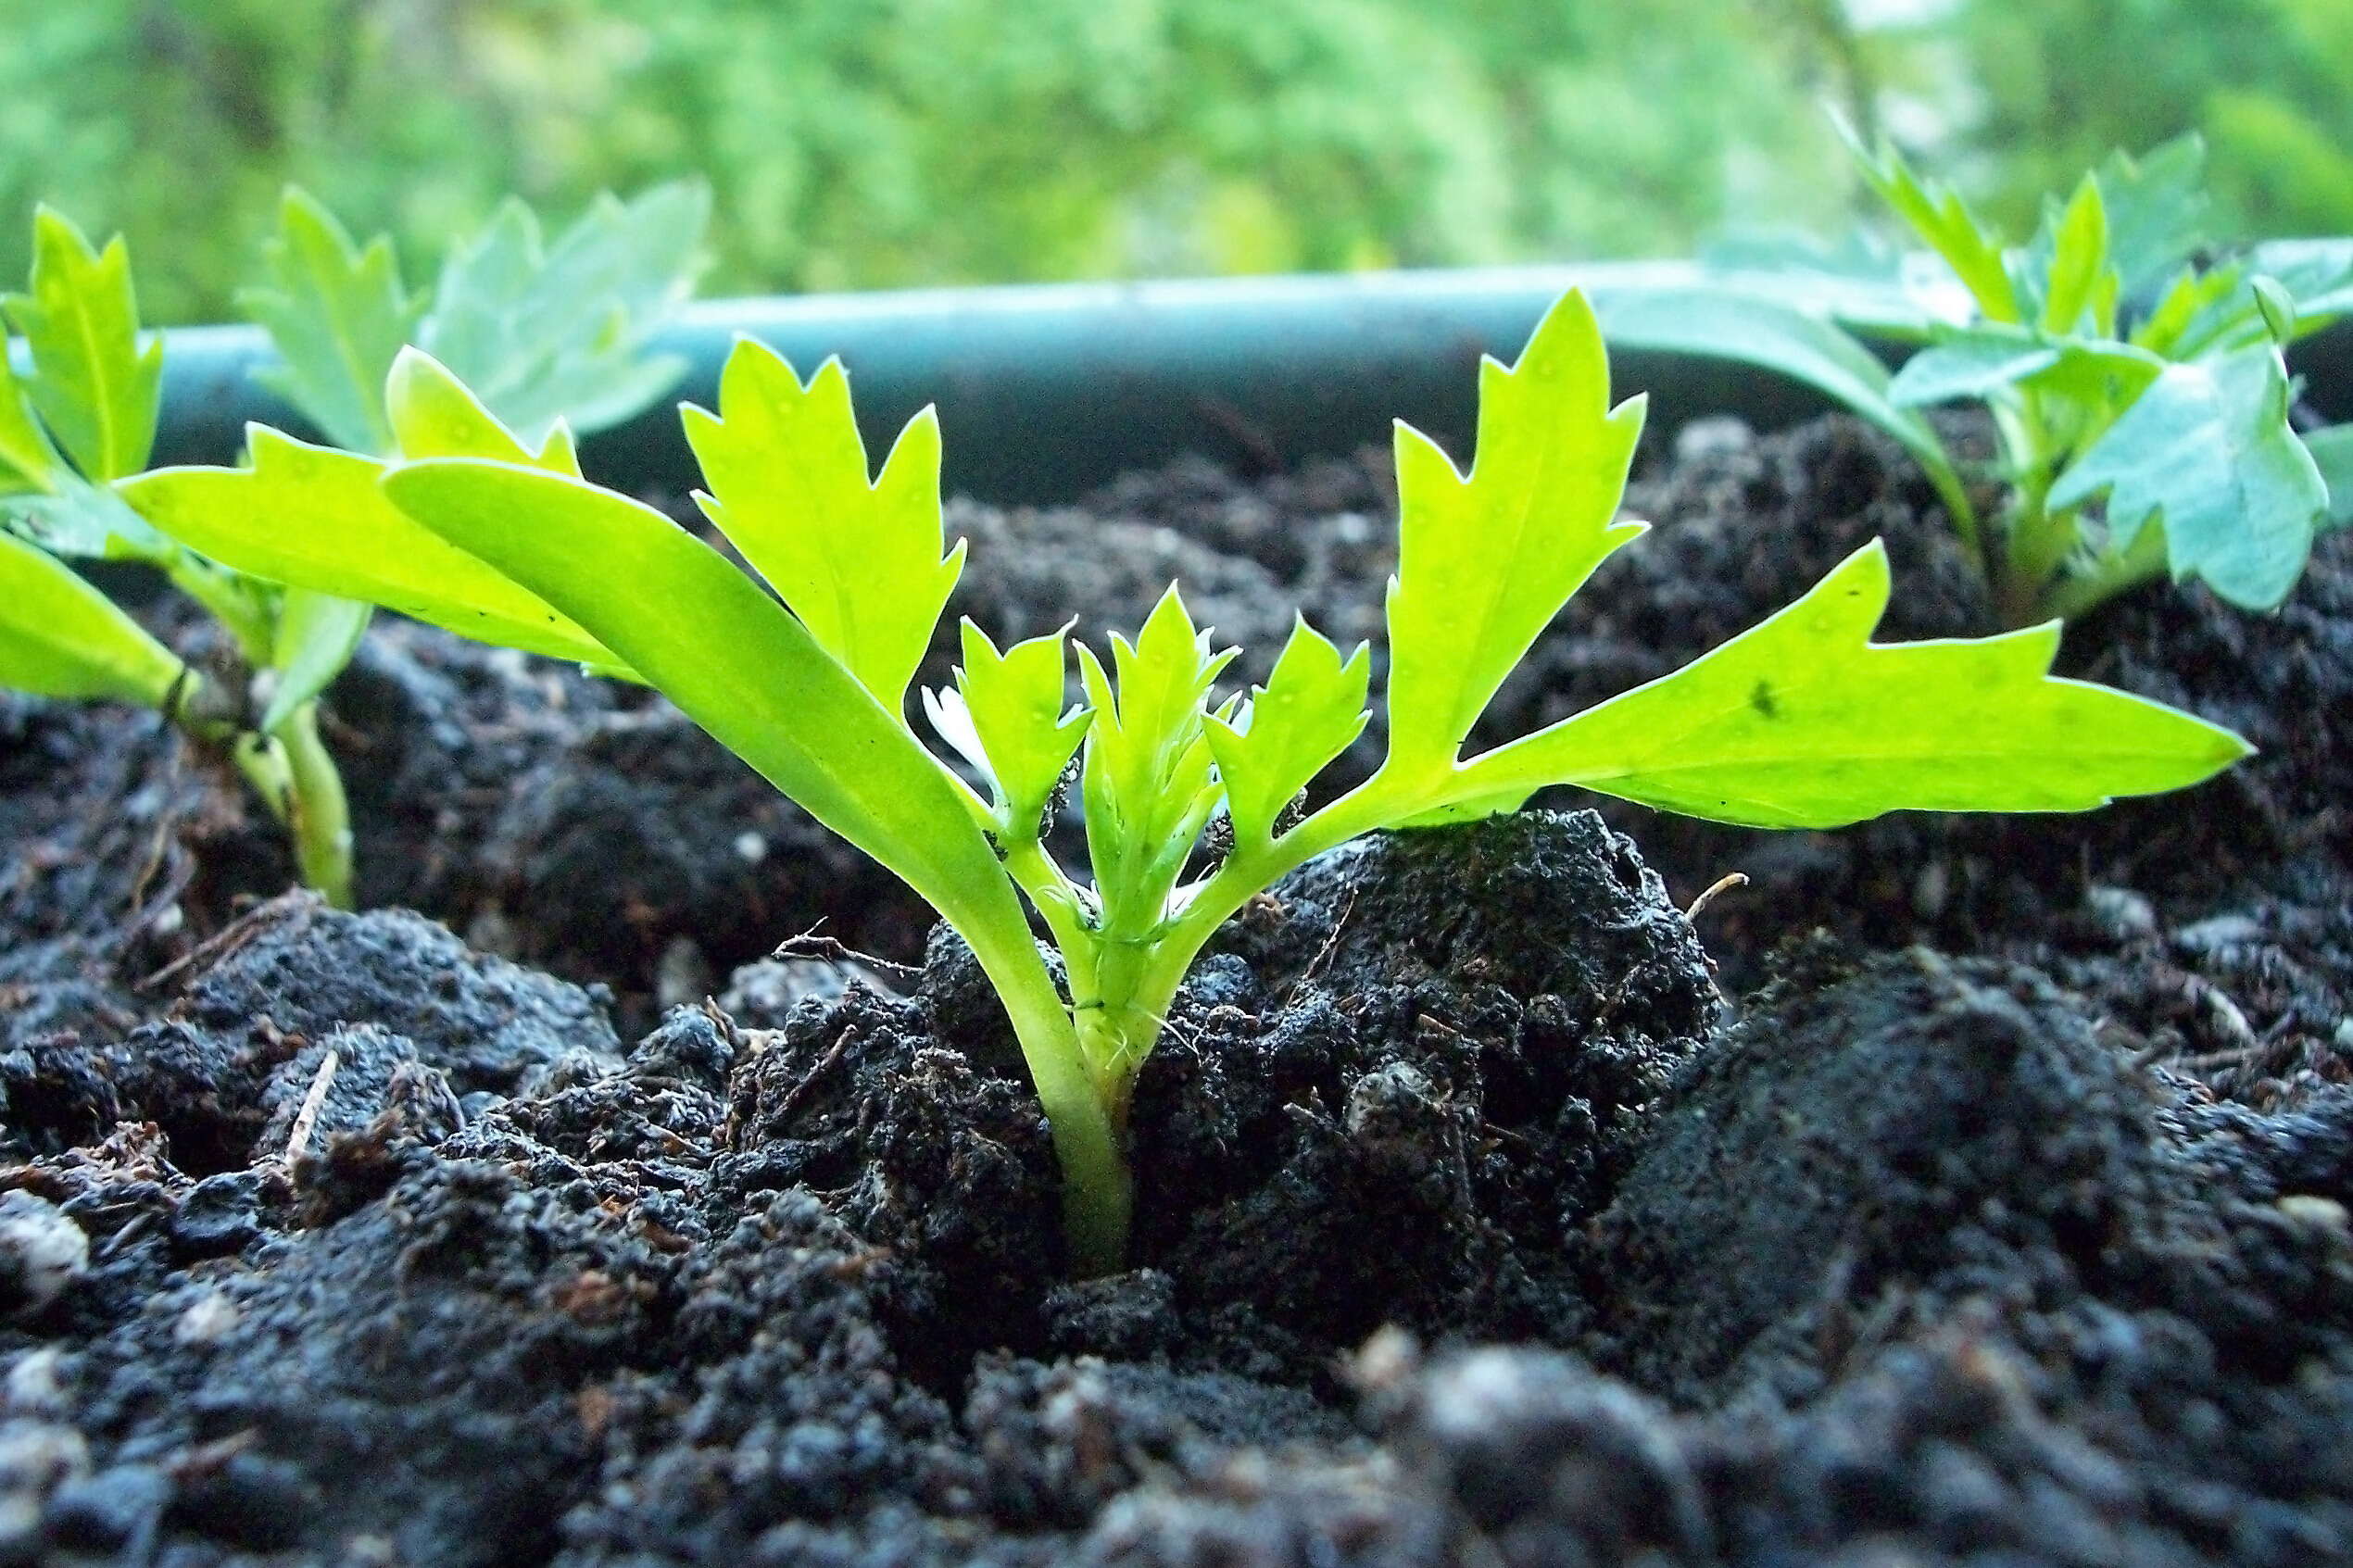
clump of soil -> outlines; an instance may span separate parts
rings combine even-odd
[[[2337,535],[2281,616],[2250,621],[2191,591],[2138,597],[2070,633],[2068,666],[2233,723],[2263,755],[2202,792],[2069,820],[1899,819],[1843,834],[1740,834],[1613,806],[1365,840],[1302,870],[1229,925],[1180,997],[1134,1107],[1139,1217],[1130,1272],[1078,1284],[1062,1272],[1051,1148],[1008,1029],[960,943],[654,698],[392,625],[332,696],[371,905],[351,916],[279,892],[278,846],[227,780],[135,715],[6,698],[0,719],[0,1562],[1697,1563],[1776,1561],[2294,1564],[2353,1556],[2353,900],[2343,802],[2353,687],[2353,547]],[[1985,611],[1916,473],[1876,435],[1832,420],[1772,438],[1694,426],[1633,496],[1656,529],[1597,574],[1489,716],[1502,739],[1661,672],[1769,612],[1874,533],[1888,536],[1899,583],[1888,636],[1981,632]],[[1296,605],[1339,637],[1376,634],[1394,504],[1369,458],[1246,485],[1201,464],[1126,481],[1077,509],[950,512],[975,552],[956,608],[1004,635],[1051,631],[1072,605],[1131,625],[1176,573],[1197,614],[1270,658]],[[761,960],[815,921],[872,960]],[[1730,868],[1755,879],[1692,922],[1679,908]]]

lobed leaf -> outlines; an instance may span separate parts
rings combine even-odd
[[[2115,549],[2128,548],[2143,528],[2155,524],[2164,529],[2168,564],[2175,580],[2201,577],[2222,597],[2245,608],[2269,609],[2282,603],[2300,574],[2330,495],[2312,457],[2288,423],[2289,378],[2277,348],[2267,342],[2221,357],[2167,367],[2145,393],[2058,478],[2048,497],[2053,508],[2075,508],[2106,492],[2108,528]]]
[[[1979,222],[1958,194],[1941,182],[1920,181],[1892,144],[1882,143],[1874,154],[1842,123],[1839,127],[1869,184],[1936,255],[1951,267],[1988,319],[2000,323],[2020,324],[2025,320],[2016,295],[2004,248],[1991,230]]]
[[[877,477],[871,480],[843,367],[831,358],[803,385],[789,364],[764,345],[739,338],[722,372],[719,414],[690,406],[682,415],[709,490],[697,502],[818,641],[892,711],[897,711],[963,567],[962,542],[943,555],[938,484],[940,451],[937,417],[926,408],[904,428]]]
[[[963,657],[953,691],[925,694],[925,706],[937,730],[983,771],[993,797],[992,829],[1001,844],[1032,842],[1043,835],[1047,808],[1092,722],[1092,709],[1065,704],[1063,640],[1072,626],[1011,646],[1001,653],[970,619],[961,623]]]
[[[2203,243],[2208,199],[2204,189],[2206,150],[2202,139],[2195,132],[2180,135],[2136,158],[2119,151],[2103,162],[2095,175],[2106,212],[2108,258],[2119,273],[2121,295],[2135,299],[2157,289],[2167,273],[2180,266]]]
[[[6,301],[6,318],[26,341],[33,366],[23,390],[56,440],[85,477],[101,483],[140,470],[148,459],[157,424],[163,348],[159,338],[140,348],[136,301],[126,245],[119,236],[98,252],[69,220],[44,206],[36,216],[33,259],[27,292]]]
[[[685,363],[673,356],[646,356],[643,342],[686,298],[698,267],[710,208],[709,190],[697,182],[681,182],[656,188],[625,204],[605,194],[550,245],[543,245],[537,218],[520,200],[509,200],[479,235],[454,247],[443,265],[432,309],[419,327],[418,343],[465,382],[507,426],[534,441],[560,419],[578,430],[596,430],[628,418],[674,383]]]
[[[1395,440],[1401,523],[1400,565],[1389,591],[1389,767],[1410,774],[1446,767],[1501,684],[1560,608],[1604,558],[1645,529],[1616,516],[1643,416],[1642,398],[1610,407],[1607,358],[1594,316],[1581,294],[1570,293],[1547,312],[1516,366],[1482,361],[1476,460],[1465,476],[1429,438],[1400,422]]]
[[[326,207],[297,188],[288,187],[282,201],[279,231],[264,249],[272,286],[243,290],[238,298],[246,314],[268,331],[284,363],[259,374],[258,379],[288,398],[334,445],[351,451],[382,455],[393,451],[395,438],[382,395],[390,369],[421,318],[423,303],[404,289],[389,239],[379,235],[361,249]]]
[[[1361,644],[1344,661],[1336,646],[1301,618],[1265,684],[1253,689],[1247,706],[1231,719],[1212,716],[1205,734],[1222,780],[1239,847],[1271,842],[1290,802],[1361,734],[1370,717],[1365,709],[1370,669],[1369,649]]]
[[[2042,301],[2041,324],[2045,332],[2066,334],[2086,326],[2093,333],[2104,335],[2112,330],[2120,288],[2118,274],[2108,263],[2108,228],[2100,184],[2088,174],[2079,184],[2071,199],[2050,219],[2047,256],[2036,278]]]
[[[1513,809],[1538,787],[1563,783],[1704,819],[1757,827],[1829,829],[1897,810],[2072,811],[2199,783],[2251,750],[2233,734],[2145,698],[2048,674],[2060,637],[2057,621],[1986,638],[1878,646],[1868,641],[1886,608],[1890,575],[1883,546],[1876,541],[1849,558],[1799,601],[1688,666],[1476,759],[1463,770],[1455,816]]]
[[[1012,887],[946,774],[906,728],[795,619],[715,551],[655,510],[565,475],[469,458],[405,464],[384,477],[385,493],[417,522],[569,616],[818,820],[901,877],[945,914],[978,910],[990,919],[1021,921]]]
[[[113,698],[161,709],[185,674],[182,662],[64,562],[18,538],[0,532],[0,685],[53,697]]]

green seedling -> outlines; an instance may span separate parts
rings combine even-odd
[[[1083,1272],[1119,1266],[1132,1204],[1125,1131],[1132,1089],[1193,960],[1227,917],[1302,861],[1365,833],[1508,813],[1542,787],[1567,784],[1718,822],[1826,828],[1899,809],[2075,810],[2200,781],[2247,751],[2229,732],[2130,695],[2050,676],[2056,624],[1983,639],[1881,646],[1869,641],[1890,591],[1879,546],[1857,551],[1800,601],[1680,671],[1521,738],[1466,759],[1466,735],[1511,670],[1599,562],[1644,531],[1617,515],[1643,405],[1610,405],[1604,345],[1587,302],[1572,294],[1548,314],[1516,367],[1484,365],[1476,467],[1466,475],[1426,436],[1397,428],[1402,557],[1388,599],[1387,759],[1365,783],[1311,811],[1308,787],[1365,727],[1372,660],[1298,623],[1263,685],[1219,694],[1229,661],[1171,587],[1135,636],[1076,648],[1079,698],[1071,701],[1061,633],[999,646],[967,620],[954,682],[922,701],[951,757],[935,755],[908,721],[908,690],[963,564],[963,545],[943,549],[937,424],[928,409],[910,423],[873,478],[840,364],[829,361],[806,382],[765,346],[741,341],[724,369],[716,411],[684,412],[708,491],[698,499],[757,578],[656,510],[582,481],[565,460],[534,459],[447,371],[412,352],[395,368],[386,406],[397,445],[414,455],[425,430],[451,455],[388,462],[315,452],[289,484],[334,483],[335,526],[305,533],[298,554],[225,491],[272,485],[271,465],[151,481],[208,500],[149,512],[170,527],[207,511],[206,552],[285,583],[396,607],[459,630],[625,672],[653,685],[812,815],[905,880],[969,945],[1011,1015],[1060,1153],[1072,1261]],[[1065,869],[1047,845],[1074,768],[1092,877]],[[1061,954],[1062,985],[1040,951],[1033,915]]]
[[[179,489],[145,474],[156,433],[164,345],[141,334],[127,250],[119,237],[99,253],[68,220],[45,208],[37,218],[31,284],[5,308],[25,345],[25,375],[0,361],[0,684],[49,696],[123,700],[157,709],[202,744],[226,751],[293,838],[300,879],[340,905],[351,900],[351,836],[343,782],[320,734],[318,698],[350,659],[373,609],[364,599],[296,585],[208,556],[201,527],[166,529],[142,512],[174,507]],[[388,240],[358,247],[325,209],[298,191],[288,192],[268,255],[269,282],[243,297],[283,357],[269,383],[337,445],[390,456],[400,453],[383,403],[386,377],[405,344],[422,343],[470,378],[504,420],[539,444],[571,449],[569,430],[610,423],[643,408],[677,378],[679,362],[645,352],[646,338],[685,296],[694,272],[709,200],[699,186],[673,184],[624,204],[607,198],[548,244],[529,209],[514,202],[447,258],[430,300],[403,286]],[[214,617],[231,654],[202,671],[184,663],[75,571],[73,558],[138,562],[157,570]],[[257,526],[290,541],[333,524],[333,513],[267,486],[244,490]],[[282,474],[325,452],[272,433],[255,437],[254,459],[266,473]],[[446,452],[422,429],[409,456]]]
[[[1729,274],[1720,288],[1621,291],[1604,301],[1603,322],[1619,346],[1707,354],[1755,363],[1808,383],[1896,437],[1926,470],[2007,625],[2075,616],[2155,578],[2200,579],[2223,599],[2253,611],[2277,608],[2299,579],[2316,533],[2353,518],[2353,426],[2299,436],[2288,420],[2292,386],[2282,348],[2353,307],[2353,242],[2280,242],[2223,260],[2200,259],[2202,146],[2187,137],[2136,161],[2119,155],[2052,203],[2030,244],[2011,247],[1950,189],[1920,179],[1892,148],[1854,147],[1867,181],[1927,251],[1898,259],[1910,282],[1802,269]],[[1989,462],[1963,458],[1925,413],[1956,403],[1989,412],[1995,448]],[[1921,346],[1893,374],[1839,319]]]

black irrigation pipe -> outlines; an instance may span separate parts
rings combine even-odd
[[[1689,263],[1656,262],[1126,283],[1002,286],[710,301],[691,306],[659,343],[688,363],[676,397],[710,404],[720,363],[737,333],[765,340],[806,372],[831,354],[849,367],[870,446],[875,451],[926,402],[940,409],[949,490],[1002,503],[1067,501],[1120,472],[1197,452],[1261,470],[1387,441],[1390,419],[1403,417],[1466,452],[1480,353],[1515,356],[1544,308],[1567,288],[1691,283],[1700,275]],[[231,462],[246,420],[285,424],[293,416],[251,376],[272,358],[258,329],[199,326],[169,332],[158,462]],[[1774,428],[1824,408],[1820,396],[1780,377],[1721,360],[1623,352],[1613,368],[1619,393],[1650,392],[1655,430],[1718,411]],[[675,492],[692,483],[692,464],[667,398],[650,411],[594,439],[584,458],[602,483],[647,493]],[[2333,418],[2353,417],[2353,334],[2336,330],[2301,345],[2296,356],[2316,403]]]

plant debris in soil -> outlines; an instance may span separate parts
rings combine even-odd
[[[1105,1281],[1063,1279],[1051,1150],[1008,1029],[962,945],[658,701],[406,626],[385,627],[332,696],[371,905],[355,916],[276,892],[280,852],[232,787],[145,716],[13,698],[0,715],[0,1562],[243,1563],[2296,1563],[2353,1559],[2353,549],[2336,534],[2280,616],[2248,620],[2192,591],[2139,595],[2070,633],[2072,668],[2233,724],[2263,755],[2199,793],[2067,820],[1895,819],[1841,834],[1747,835],[1615,806],[1364,840],[1302,870],[1234,922],[1189,982],[1136,1092],[1137,1266]],[[1901,454],[1845,420],[1762,438],[1721,422],[1688,428],[1633,495],[1655,533],[1597,573],[1491,716],[1516,733],[1642,681],[1757,620],[1871,533],[1891,540],[1897,636],[1982,631],[1984,608]],[[1393,505],[1371,459],[1245,484],[1198,463],[1123,482],[1077,509],[950,511],[975,548],[957,608],[1003,634],[1132,623],[1172,574],[1226,635],[1271,651],[1295,606],[1343,641],[1376,631]],[[1752,878],[1691,921],[1681,908],[1731,869]],[[761,957],[823,918],[820,957]]]

